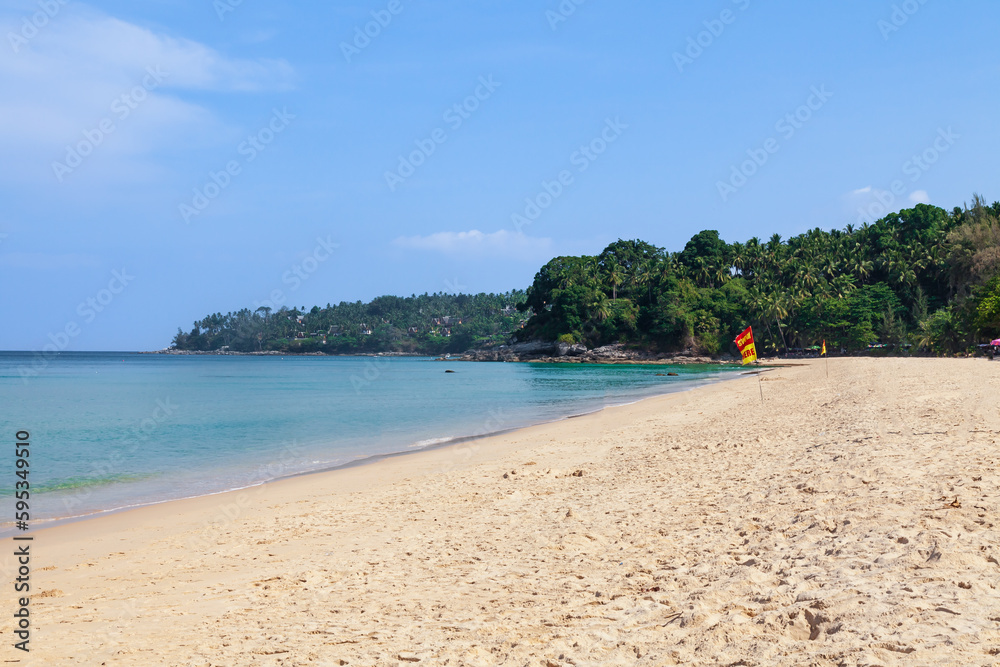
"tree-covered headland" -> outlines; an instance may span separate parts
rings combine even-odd
[[[710,229],[697,234],[677,253],[640,241],[616,241],[595,256],[556,257],[540,269],[527,291],[496,295],[425,295],[406,298],[382,297],[368,304],[346,303],[308,311],[243,312],[206,317],[189,333],[178,332],[173,344],[180,349],[289,350],[339,353],[385,351],[434,353],[457,352],[494,343],[537,339],[584,344],[590,348],[617,342],[657,352],[689,350],[703,354],[733,353],[733,337],[750,323],[762,353],[783,353],[827,342],[828,349],[853,351],[875,349],[901,353],[960,353],[1000,335],[1000,202],[989,205],[977,195],[970,206],[950,210],[924,204],[889,215],[873,223],[826,232],[817,228],[783,241],[779,235],[729,244]]]
[[[251,352],[266,351],[342,354],[389,352],[428,354],[463,352],[474,347],[504,342],[528,319],[516,308],[526,298],[523,290],[502,294],[425,294],[408,297],[384,296],[367,303],[347,302],[308,309],[259,307],[255,310],[246,309],[225,314],[217,313],[197,321],[189,332],[178,330],[171,346],[178,350]]]

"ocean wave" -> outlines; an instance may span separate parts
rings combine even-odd
[[[446,443],[450,442],[456,439],[456,438],[452,436],[450,437],[446,437],[432,438],[418,441],[408,446],[412,449],[423,448]]]

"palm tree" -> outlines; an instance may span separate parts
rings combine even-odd
[[[647,295],[649,304],[653,305],[652,287],[657,275],[658,263],[657,257],[650,257],[644,261],[643,266],[644,281],[647,287]]]
[[[600,263],[597,257],[589,257],[585,265],[585,271],[589,282],[593,285],[599,284],[600,278]]]
[[[788,302],[785,297],[777,295],[773,295],[766,298],[765,309],[767,314],[768,320],[772,318],[775,320],[781,339],[786,351],[788,351],[787,343],[782,329],[781,320],[788,316]]]
[[[737,242],[731,245],[732,258],[731,263],[733,268],[735,268],[738,275],[742,275],[747,257],[746,245]]]
[[[591,306],[599,322],[609,318],[613,311],[613,306],[604,293],[598,291],[598,296],[596,301]]]
[[[655,275],[661,286],[675,273],[676,261],[674,257],[665,257],[655,264]]]
[[[719,265],[716,270],[715,275],[715,279],[721,287],[732,278],[732,275],[730,267],[725,265]]]
[[[651,276],[647,262],[644,261],[636,264],[633,268],[633,272],[629,281],[632,286],[636,288],[640,288],[645,285],[649,284]],[[651,290],[649,293],[649,300],[652,301],[651,294]]]
[[[711,284],[711,280],[713,273],[708,261],[705,257],[697,257],[695,261],[696,265],[695,270],[695,278],[697,283],[702,287],[708,285],[710,288],[715,286]]]
[[[963,337],[960,324],[951,307],[947,307],[934,312],[931,316],[920,322],[919,326],[918,345],[925,349],[937,348],[949,352],[955,352],[961,350]]]
[[[866,278],[870,276],[873,269],[874,269],[874,265],[872,261],[858,257],[854,259],[853,268],[853,272],[857,274],[861,281],[862,285],[866,284]]]
[[[820,278],[815,286],[812,290],[812,294],[822,299],[829,298],[832,293],[831,283],[824,278]]]
[[[777,252],[781,245],[782,238],[780,234],[776,233],[772,235],[767,244],[767,250],[773,254]]]
[[[753,237],[746,243],[744,251],[743,274],[752,277],[759,275],[763,251],[759,238]]]
[[[612,286],[613,290],[613,302],[616,302],[617,298],[617,288],[624,280],[624,273],[622,267],[617,262],[613,261],[607,266],[608,275],[608,279]]]
[[[847,274],[843,274],[838,276],[830,282],[832,292],[838,299],[842,299],[855,289],[853,276]]]

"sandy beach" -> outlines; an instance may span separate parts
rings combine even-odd
[[[764,375],[762,404],[756,378],[751,376],[461,445],[392,458],[371,465],[295,478],[239,492],[163,504],[34,532],[31,548],[31,653],[13,650],[13,586],[4,583],[3,659],[30,665],[244,666],[361,665],[987,665],[1000,664],[1000,536],[998,528],[999,365],[982,360],[902,359],[830,359],[795,363]],[[1,563],[8,583],[17,575],[10,538]]]

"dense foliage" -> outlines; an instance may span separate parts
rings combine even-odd
[[[922,204],[869,224],[826,232],[816,229],[784,241],[778,236],[729,245],[710,229],[696,234],[679,253],[670,253],[642,241],[616,241],[597,256],[554,258],[537,273],[523,308],[535,313],[519,336],[582,343],[592,347],[618,341],[665,351],[688,349],[709,354],[736,352],[731,341],[748,324],[753,325],[759,349],[778,352],[814,346],[826,340],[829,349],[860,350],[876,344],[882,349],[955,353],[1000,334],[1000,202],[989,206],[977,195],[971,208],[947,210]]]
[[[976,195],[971,207],[947,210],[921,204],[866,225],[827,232],[815,229],[784,241],[776,234],[765,242],[753,237],[745,243],[726,243],[715,230],[697,233],[680,252],[671,253],[642,241],[616,241],[597,256],[557,257],[541,268],[526,293],[381,297],[369,303],[343,303],[309,311],[261,309],[206,317],[189,333],[178,332],[173,345],[181,349],[324,351],[332,353],[387,351],[431,353],[452,352],[509,340],[544,339],[597,346],[617,342],[660,351],[690,350],[709,354],[734,353],[733,337],[750,323],[762,352],[782,352],[815,346],[825,340],[830,351],[868,349],[873,345],[893,351],[957,353],[1000,335],[1000,202],[989,205]]]
[[[518,329],[526,319],[516,308],[526,297],[522,290],[504,294],[479,294],[475,295],[427,294],[408,297],[382,296],[368,303],[342,303],[324,308],[316,306],[308,311],[284,308],[276,311],[263,306],[255,311],[246,309],[233,313],[211,315],[197,322],[189,333],[179,330],[171,346],[183,350],[220,350],[225,347],[232,351],[256,351],[325,352],[335,354],[390,352],[437,354],[448,352],[462,352],[471,348],[507,340],[513,330]]]

